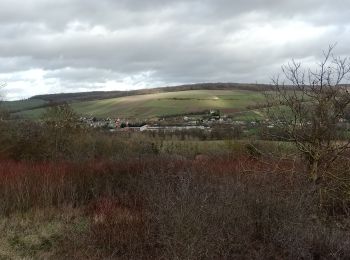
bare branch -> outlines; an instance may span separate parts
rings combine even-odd
[[[270,117],[283,134],[282,140],[294,142],[296,146],[301,152],[307,156],[313,174],[317,177],[317,168],[320,164],[326,167],[331,164],[348,149],[350,149],[350,139],[345,142],[339,142],[342,138],[344,131],[340,123],[343,119],[346,109],[349,109],[350,101],[349,89],[344,83],[350,73],[350,66],[349,59],[335,56],[333,53],[336,43],[329,46],[327,50],[323,52],[323,60],[318,64],[316,69],[304,69],[301,63],[293,59],[288,63],[281,67],[283,79],[280,75],[272,79],[274,86],[274,93],[269,96],[269,105],[278,104],[269,108]]]

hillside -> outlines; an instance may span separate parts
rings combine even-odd
[[[38,95],[32,97],[29,99],[41,100],[58,103],[62,102],[83,101],[99,100],[104,99],[121,97],[139,95],[153,94],[171,92],[175,92],[193,90],[238,90],[263,91],[269,89],[270,85],[256,84],[230,83],[200,83],[198,84],[191,84],[175,86],[167,87],[144,89],[128,91],[95,91],[89,92],[67,93],[54,94]]]
[[[2,105],[2,107],[9,111],[11,113],[15,113],[17,112],[29,110],[47,106],[49,103],[49,102],[42,99],[36,98],[30,98],[32,99],[13,101],[3,101],[1,105]]]
[[[212,109],[217,109],[226,114],[234,114],[238,115],[244,112],[249,112],[247,107],[255,104],[264,97],[260,92],[249,90],[201,90],[189,90],[165,92],[159,93],[128,96],[88,101],[81,101],[77,100],[71,101],[71,105],[78,114],[85,115],[92,115],[98,117],[109,117],[136,118],[140,119],[167,116],[197,112]],[[25,118],[38,118],[44,112],[44,108],[39,108],[19,112],[15,115]]]

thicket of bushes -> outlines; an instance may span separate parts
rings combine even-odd
[[[81,234],[62,234],[62,245],[60,251],[71,257],[78,255],[84,258],[157,259],[254,259],[268,258],[311,259],[347,258],[350,254],[349,223],[324,212],[317,206],[318,195],[310,190],[309,180],[299,173],[302,169],[301,165],[289,160],[272,160],[268,161],[242,157],[224,159],[217,157],[195,160],[153,157],[155,158],[115,161],[93,161],[83,164],[72,163],[10,162],[0,164],[1,201],[0,206],[2,214],[9,214],[36,209],[71,206],[82,209],[82,213],[88,224]],[[64,252],[64,243],[70,243],[69,251]]]
[[[98,158],[108,158],[113,159],[130,157],[135,157],[157,153],[155,141],[145,136],[134,134],[131,139],[128,133],[112,134],[102,131],[97,131],[78,126],[75,129],[63,127],[58,128],[44,123],[30,122],[13,122],[0,125],[1,138],[1,148],[0,153],[2,157],[17,160],[34,160],[39,161],[44,160],[68,160],[72,161],[81,160],[88,160]]]
[[[49,160],[68,160],[72,161],[81,160],[88,160],[100,158],[109,159],[118,159],[122,158],[151,156],[157,154],[171,154],[194,155],[201,152],[195,150],[196,146],[191,144],[186,146],[187,152],[182,149],[177,149],[175,144],[173,147],[163,144],[173,141],[191,141],[194,143],[202,140],[235,140],[240,134],[240,130],[228,129],[231,131],[226,131],[226,129],[214,129],[210,134],[200,130],[179,131],[166,133],[162,132],[158,133],[149,132],[145,133],[131,133],[129,132],[111,133],[101,130],[88,129],[81,125],[74,127],[56,127],[53,123],[37,122],[23,121],[25,122],[13,122],[0,124],[0,144],[1,142],[0,157],[17,160],[51,161]],[[227,148],[222,152],[227,153]]]

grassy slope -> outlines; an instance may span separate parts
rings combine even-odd
[[[33,108],[47,104],[48,102],[43,100],[37,99],[26,99],[28,100],[9,101],[4,101],[2,104],[3,107],[9,111],[12,112],[12,111],[29,110]]]
[[[250,91],[234,90],[194,90],[190,91],[173,92],[134,96],[94,101],[74,103],[73,107],[78,113],[85,114],[90,114],[103,117],[110,116],[144,118],[148,118],[156,116],[180,114],[201,111],[208,109],[219,109],[225,112],[230,113],[238,112],[246,109],[247,106],[253,104],[262,98],[259,93]]]
[[[27,110],[12,114],[15,115],[17,118],[17,116],[22,119],[22,118],[27,119],[38,119],[42,116],[45,111],[45,108],[36,108],[38,109]]]
[[[73,108],[80,114],[87,115],[93,115],[99,117],[108,117],[149,118],[161,116],[195,112],[211,109],[219,109],[228,114],[235,114],[239,115],[241,111],[247,111],[246,107],[254,104],[263,98],[259,92],[243,90],[191,90],[187,91],[171,92],[153,94],[129,96],[125,97],[107,99],[101,100],[77,102],[72,103]],[[21,112],[18,114],[27,118],[37,118],[45,109],[35,109]]]

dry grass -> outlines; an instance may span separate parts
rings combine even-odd
[[[79,236],[88,229],[87,222],[82,215],[81,210],[67,206],[59,209],[55,208],[47,208],[39,210],[29,210],[26,214],[16,213],[6,216],[0,218],[0,259],[57,259],[62,249],[61,246],[67,239],[72,240],[71,233],[76,237]],[[66,246],[65,250],[69,249]]]

